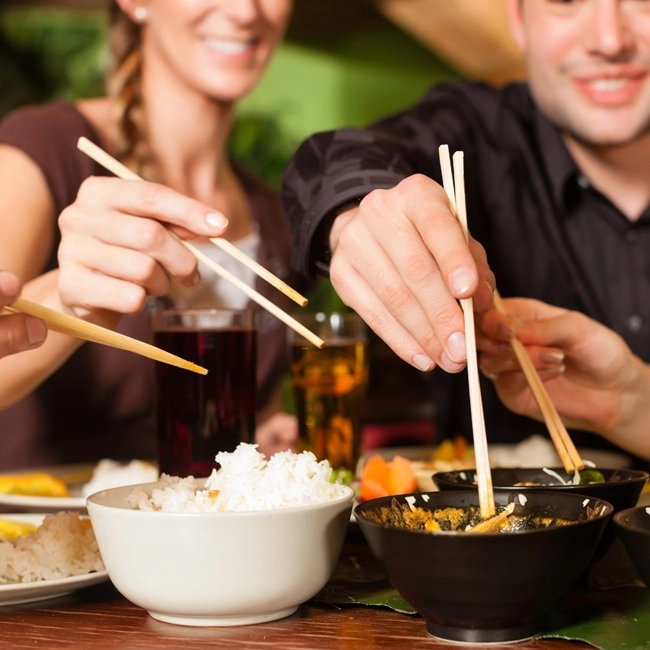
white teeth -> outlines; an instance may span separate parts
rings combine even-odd
[[[219,53],[229,55],[235,55],[243,53],[251,46],[252,41],[245,41],[225,40],[206,37],[204,41],[208,48]]]
[[[616,79],[596,79],[589,81],[589,84],[594,90],[604,92],[611,92],[623,89],[630,83],[630,79],[626,78],[618,78]]]

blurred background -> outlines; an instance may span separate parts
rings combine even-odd
[[[340,127],[362,125],[406,107],[418,99],[432,84],[465,77],[497,85],[523,78],[523,64],[509,34],[502,0],[297,0],[286,40],[261,84],[241,105],[231,145],[232,156],[277,188],[283,168],[296,146],[311,133]],[[101,94],[108,60],[104,45],[107,0],[0,0],[0,117],[19,105],[41,103],[54,98],[73,99]],[[427,379],[395,356],[375,336],[371,340],[371,364],[383,372],[372,372],[368,411],[379,424],[371,444],[389,444],[394,428],[400,431],[400,442],[425,442],[433,439],[431,403]],[[313,309],[343,308],[327,281],[319,281],[309,297]],[[402,420],[412,423],[405,434]],[[400,421],[390,424],[398,413]]]

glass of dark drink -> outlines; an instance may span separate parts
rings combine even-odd
[[[155,345],[206,368],[208,375],[199,375],[162,363],[156,364],[156,407],[158,442],[158,460],[160,472],[176,476],[206,477],[216,468],[215,455],[220,451],[232,452],[240,442],[254,442],[255,429],[256,395],[256,334],[251,310],[207,309],[159,309],[152,312],[152,322]]]

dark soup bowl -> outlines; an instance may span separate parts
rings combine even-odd
[[[644,486],[650,475],[645,471],[629,469],[597,469],[606,482],[579,484],[572,484],[573,474],[568,473],[562,468],[552,468],[492,468],[491,473],[492,481],[495,491],[518,489],[526,493],[531,490],[549,490],[557,492],[580,494],[604,500],[612,505],[615,513],[636,505]],[[460,471],[438,472],[431,477],[440,490],[477,489],[475,473],[475,469]],[[616,528],[611,522],[606,528],[593,559],[600,559],[611,546],[616,536]]]
[[[613,521],[628,552],[634,564],[646,585],[650,587],[650,507],[644,506],[639,506],[616,513]]]
[[[514,511],[508,520],[514,529],[509,531],[474,533],[464,531],[466,515],[478,511],[478,493],[470,490],[418,493],[373,499],[357,505],[354,510],[355,518],[373,553],[382,565],[391,584],[413,608],[425,618],[429,635],[447,640],[468,643],[505,643],[529,638],[541,630],[544,617],[560,597],[569,591],[588,565],[601,535],[612,513],[612,506],[604,501],[579,495],[537,491],[502,491],[494,494],[497,512],[513,503]],[[426,530],[423,524],[435,518],[443,530]]]

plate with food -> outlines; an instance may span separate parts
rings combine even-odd
[[[362,491],[364,482],[364,469],[368,461],[374,457],[373,465],[365,473],[371,475],[370,479],[382,485],[377,496],[409,492],[409,482],[415,482],[418,491],[433,491],[437,489],[431,478],[433,473],[467,469],[475,467],[474,448],[461,436],[454,439],[445,440],[436,446],[390,447],[373,450],[364,455],[360,460],[357,473],[361,480]],[[488,451],[491,467],[520,468],[561,466],[561,462],[550,439],[536,434],[516,444],[488,444]],[[626,454],[597,449],[578,449],[581,457],[590,461],[597,467],[604,467],[612,469],[630,468],[631,460]],[[371,483],[369,493],[374,492],[377,486]],[[387,471],[382,465],[381,459],[390,466]],[[393,491],[390,486],[391,482],[398,491]]]
[[[74,512],[62,512],[54,514],[40,513],[0,514],[0,607],[43,600],[68,594],[81,588],[107,581],[108,575],[104,567],[89,519]]]
[[[133,460],[127,463],[108,459],[103,459],[97,463],[75,464],[21,470],[0,474],[0,504],[17,511],[46,513],[64,511],[86,512],[86,497],[100,490],[124,485],[155,481],[159,478],[156,466],[149,461]]]

